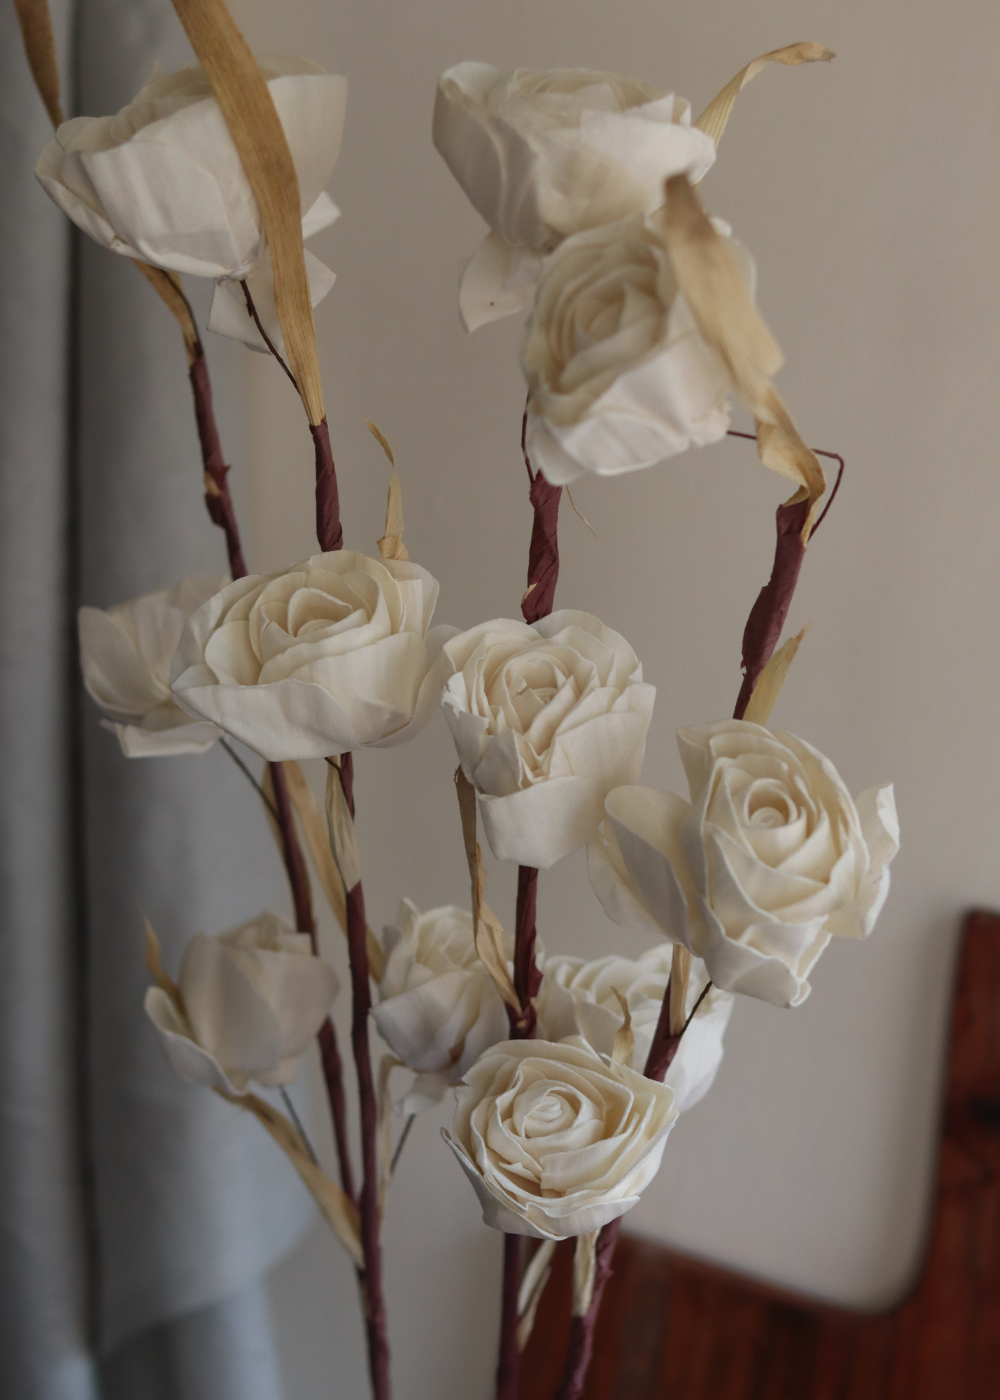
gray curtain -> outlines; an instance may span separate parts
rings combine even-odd
[[[223,571],[223,542],[203,512],[200,467],[179,331],[133,266],[71,234],[33,179],[34,161],[50,130],[28,76],[10,0],[0,0],[0,581],[0,1044],[0,1394],[9,1400],[273,1400],[282,1395],[261,1276],[301,1235],[313,1207],[277,1149],[248,1115],[174,1079],[141,1009],[145,975],[140,905],[157,930],[170,968],[194,931],[218,932],[268,907],[287,910],[280,861],[242,776],[218,746],[203,757],[126,761],[81,694],[74,657],[74,616],[79,602],[104,606],[171,583],[184,574]],[[172,67],[188,59],[167,0],[82,0],[54,7],[71,112],[114,112],[140,86],[155,58]],[[226,345],[209,349],[228,457],[239,463],[237,359]]]

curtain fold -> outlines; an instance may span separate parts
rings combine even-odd
[[[75,609],[80,602],[104,606],[171,583],[184,574],[224,571],[224,542],[203,511],[199,457],[182,343],[175,323],[130,263],[80,239],[75,253],[67,224],[34,181],[34,160],[51,131],[27,71],[11,3],[0,3],[0,579],[6,606],[0,614],[0,1392],[10,1400],[279,1400],[282,1392],[261,1279],[312,1219],[313,1203],[282,1155],[250,1115],[174,1078],[144,1013],[143,911],[158,930],[167,967],[176,971],[182,945],[197,931],[214,934],[269,907],[289,910],[282,867],[257,798],[219,745],[204,756],[127,761],[81,694],[75,657]],[[191,60],[168,0],[69,0],[53,4],[71,112],[112,112],[133,96],[157,58],[169,67]],[[221,425],[239,501],[239,347],[209,346]]]

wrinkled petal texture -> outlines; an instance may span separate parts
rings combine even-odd
[[[869,789],[855,803],[830,760],[799,738],[742,721],[730,720],[679,731],[678,740],[691,791],[691,805],[672,795],[635,787],[608,794],[604,840],[595,844],[590,865],[595,890],[613,917],[626,918],[637,903],[673,938],[683,941],[704,959],[715,985],[784,1005],[799,1005],[809,992],[808,974],[833,934],[862,938],[870,932],[888,891],[888,867],[898,848],[898,825],[891,785]]]
[[[642,681],[642,667],[626,640],[589,614],[564,609],[532,625],[503,619],[485,623],[452,638],[443,649],[452,673],[445,686],[442,701],[465,775],[477,787],[486,836],[497,858],[545,868],[593,838],[601,818],[604,796],[612,787],[638,777],[656,691]]]
[[[368,746],[392,745],[413,737],[427,721],[438,701],[447,669],[440,650],[453,629],[428,629],[438,594],[438,583],[421,567],[407,561],[372,559],[349,550],[314,556],[289,570],[241,579],[219,593],[194,614],[184,632],[174,663],[171,683],[174,696],[184,708],[231,733],[269,761],[320,757]]]
[[[467,1074],[459,1095],[453,1134],[447,1138],[480,1197],[486,1223],[498,1229],[545,1238],[566,1238],[596,1230],[628,1211],[658,1170],[667,1136],[677,1116],[673,1090],[597,1055],[585,1042],[535,1041],[504,1041],[482,1056]]]
[[[252,270],[265,251],[259,210],[224,119],[201,67],[193,67],[165,76],[156,75],[115,117],[79,118],[63,124],[43,150],[35,174],[51,197],[78,226],[109,249],[175,272],[210,277],[240,277]],[[346,105],[346,79],[329,75],[305,60],[279,57],[261,64],[291,150],[299,182],[303,215],[312,209],[329,178],[338,155]]]
[[[683,172],[698,181],[715,160],[714,142],[692,125],[689,104],[641,81],[611,73],[574,69],[499,71],[486,64],[467,62],[448,70],[439,81],[432,131],[435,145],[478,212],[507,245],[549,250],[566,236],[632,215],[649,213],[663,203],[664,179]]]

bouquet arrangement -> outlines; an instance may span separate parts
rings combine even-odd
[[[414,1114],[454,1090],[455,1123],[437,1150],[470,1180],[487,1225],[505,1234],[497,1397],[517,1396],[518,1365],[557,1240],[575,1239],[573,1320],[559,1400],[582,1394],[598,1307],[622,1219],[658,1171],[673,1127],[712,1085],[737,994],[792,1008],[808,997],[813,966],[833,936],[866,937],[885,901],[898,832],[891,785],[851,795],[828,757],[766,723],[802,635],[778,644],[807,547],[833,499],[816,454],[806,446],[772,383],[782,357],[754,302],[754,263],[725,221],[707,214],[699,194],[739,91],[769,60],[792,66],[833,57],[818,44],[800,43],[762,56],[738,73],[697,120],[683,99],[617,73],[457,65],[440,78],[432,139],[489,230],[462,272],[458,307],[468,330],[513,313],[526,317],[521,359],[528,390],[520,437],[532,518],[522,615],[488,620],[464,631],[433,622],[439,585],[405,547],[401,481],[394,465],[377,556],[346,548],[311,311],[335,280],[303,243],[339,215],[325,190],[340,147],[347,83],[298,58],[255,60],[221,0],[173,0],[200,65],[151,79],[118,115],[65,121],[45,0],[17,0],[29,59],[56,130],[36,166],[47,193],[93,239],[133,261],[180,323],[202,451],[206,509],[225,537],[229,574],[186,579],[108,610],[80,609],[83,682],[129,759],[199,752],[236,740],[265,761],[260,781],[234,749],[272,825],[289,876],[293,921],[270,912],[212,937],[194,932],[174,979],[147,924],[148,1015],[177,1074],[254,1114],[287,1154],[356,1266],[374,1396],[390,1396],[390,1356],[380,1232],[392,1171]],[[750,612],[743,640],[743,677],[733,716],[679,729],[688,798],[640,785],[655,694],[628,639],[593,614],[555,606],[560,495],[577,476],[641,470],[724,437],[734,396],[754,415],[759,459],[795,487],[778,512],[773,571]],[[247,572],[199,334],[180,277],[215,280],[209,328],[272,355],[297,388],[315,447],[317,554],[266,576]],[[458,817],[469,870],[469,901],[422,911],[406,898],[381,939],[368,927],[355,820],[353,752],[414,741],[440,706],[456,743]],[[535,932],[539,873],[584,847],[592,889],[613,923],[649,931],[648,952],[590,960],[543,949]],[[339,978],[318,951],[311,887],[316,880],[347,939],[360,1122],[352,1135],[331,1008]],[[338,1161],[337,1181],[323,1173],[284,1089],[317,1039]],[[479,827],[496,858],[518,865],[516,910],[509,930],[487,904]],[[392,1074],[408,1070],[403,1129],[393,1151]],[[326,773],[321,804],[300,765],[309,760]],[[375,1068],[372,1027],[388,1047]]]

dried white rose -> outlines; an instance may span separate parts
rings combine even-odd
[[[441,1099],[448,1084],[457,1084],[482,1052],[508,1035],[508,1022],[504,1004],[475,948],[471,913],[455,906],[446,906],[421,913],[411,901],[402,900],[395,925],[384,929],[385,971],[379,986],[379,1001],[371,1010],[378,1030],[400,1060],[418,1076],[403,1106],[405,1112]]]
[[[565,955],[547,955],[542,964],[542,983],[535,1000],[540,1034],[552,1041],[580,1035],[599,1053],[610,1056],[624,1019],[617,993],[627,999],[634,1038],[634,1049],[630,1067],[643,1073],[671,972],[672,944],[662,943],[633,960],[613,954],[593,961]],[[674,1090],[676,1111],[681,1114],[702,1099],[714,1081],[723,1057],[723,1038],[735,1000],[731,994],[713,987],[701,1001],[683,1036],[663,1082]],[[707,970],[699,959],[692,960],[684,1015],[690,1016],[709,981]]]
[[[447,668],[440,649],[455,629],[430,626],[439,586],[427,571],[410,561],[372,559],[350,550],[315,555],[290,569],[236,580],[192,615],[178,648],[171,677],[172,692],[184,708],[219,725],[269,761],[320,757],[369,746],[387,746],[404,742],[420,731],[436,707]]]
[[[585,473],[615,475],[644,468],[696,446],[703,446],[723,438],[729,426],[727,375],[700,334],[677,282],[655,216],[636,216],[568,239],[544,262],[522,349],[522,365],[531,391],[526,441],[531,462],[554,484],[564,484]],[[729,248],[751,286],[753,267],[744,250],[730,239]],[[728,238],[729,227],[715,220],[717,229]]]
[[[84,232],[112,251],[176,272],[220,279],[248,279],[267,333],[280,340],[260,212],[207,76],[198,65],[164,76],[157,68],[133,100],[113,117],[76,118],[61,125],[40,156],[35,173],[51,198]],[[339,212],[324,191],[339,153],[346,103],[346,81],[302,59],[281,57],[263,60],[261,65],[291,151],[299,183],[304,237],[333,223]],[[236,286],[216,294],[209,327],[264,348]],[[310,290],[314,306],[332,286],[333,273],[307,254]]]
[[[174,587],[149,594],[106,610],[83,606],[78,613],[80,659],[85,687],[98,706],[113,718],[101,722],[115,733],[126,757],[143,757],[205,752],[222,732],[207,720],[194,720],[174,703],[169,686],[170,669],[181,634],[190,615],[228,582],[227,577],[188,577]]]
[[[678,739],[693,801],[643,787],[624,787],[608,794],[604,838],[590,847],[590,879],[609,916],[621,923],[653,924],[702,958],[715,985],[785,1006],[798,1006],[809,994],[808,974],[834,934],[858,938],[870,934],[889,890],[889,864],[898,850],[899,829],[891,785],[871,787],[854,800],[830,761],[800,738],[744,721],[728,720],[679,731]]]
[[[692,125],[688,103],[638,80],[612,73],[573,69],[499,71],[486,64],[467,62],[447,70],[439,81],[433,124],[433,141],[472,203],[492,229],[464,273],[459,303],[468,329],[529,306],[538,253],[548,252],[567,236],[633,215],[650,213],[662,204],[665,179],[683,173],[697,182],[715,162],[714,141]]]
[[[319,1029],[340,986],[335,971],[312,952],[310,939],[269,911],[213,939],[197,934],[186,946],[179,977],[180,1005],[160,986],[148,988],[144,1009],[161,1035],[172,1066],[182,1079],[242,1095],[252,1080],[268,1088],[289,1083],[295,1078],[298,1060]]]
[[[498,858],[544,869],[592,839],[602,818],[604,797],[611,788],[639,777],[656,688],[642,681],[642,667],[626,639],[587,613],[562,609],[533,624],[501,619],[483,623],[452,638],[443,648],[452,672],[441,699],[466,777],[478,790],[480,812],[489,845]]]
[[[465,1076],[464,1086],[457,1091],[458,1103],[452,1135],[444,1134],[478,1194],[486,1224],[506,1232],[555,1239],[591,1233],[630,1210],[659,1168],[666,1139],[677,1116],[672,1089],[596,1054],[585,1042],[505,1041],[486,1052]]]

